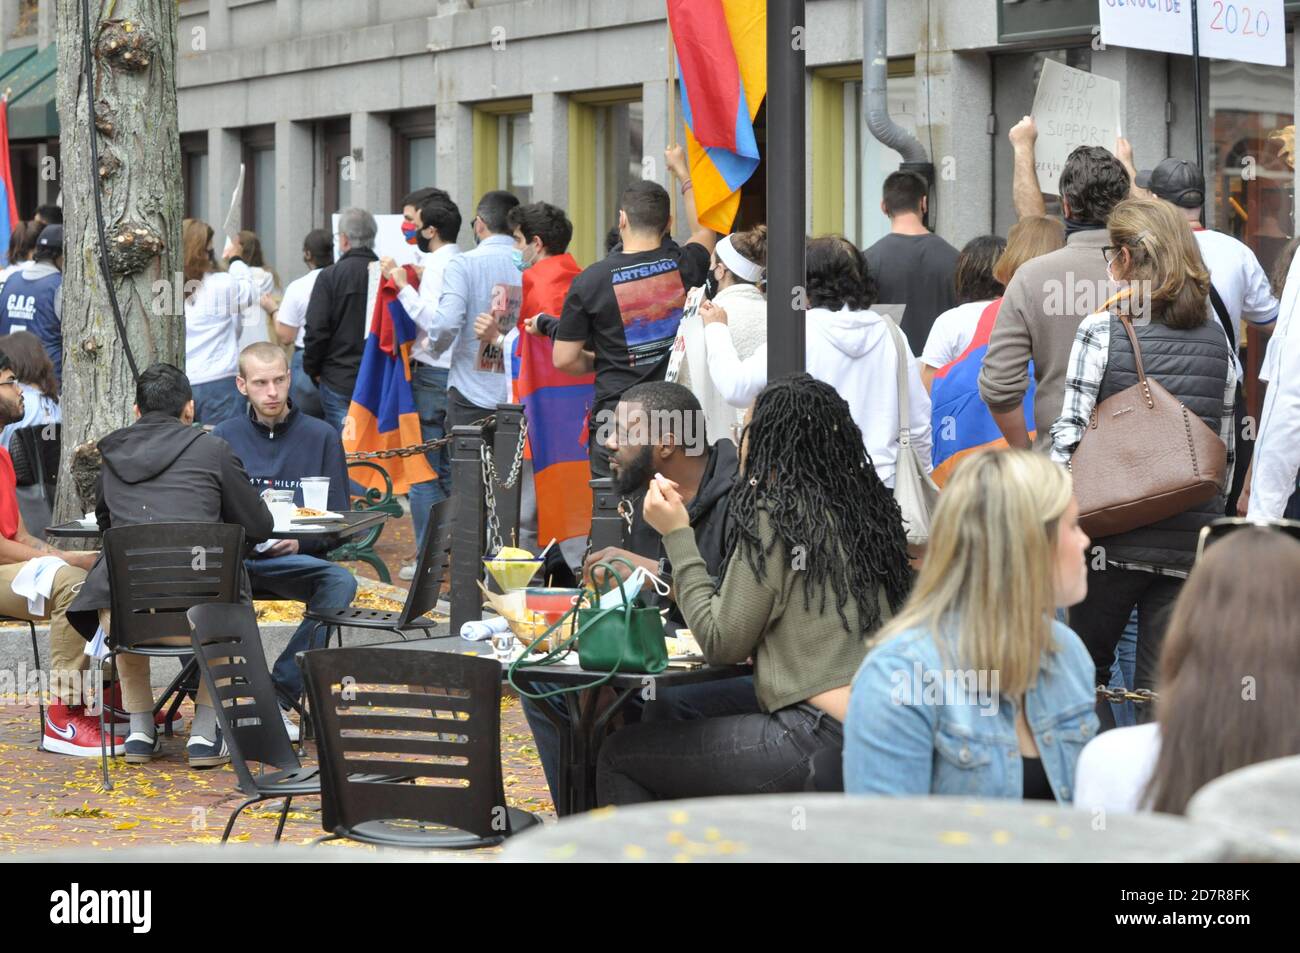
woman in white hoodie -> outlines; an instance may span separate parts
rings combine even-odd
[[[192,387],[195,404],[195,423],[214,425],[242,413],[245,403],[235,384],[238,361],[238,336],[244,311],[259,298],[249,265],[242,260],[242,247],[238,240],[228,242],[225,251],[228,271],[217,272],[212,250],[213,229],[201,220],[187,219],[183,225],[186,337],[186,373]]]
[[[766,342],[767,302],[763,289],[766,261],[767,229],[763,224],[750,230],[733,233],[720,240],[715,248],[706,282],[701,290],[692,291],[726,311],[728,336],[734,351],[742,361],[749,358]],[[738,444],[746,408],[732,406],[714,385],[708,367],[708,350],[702,322],[697,314],[683,319],[675,349],[681,349],[681,359],[674,380],[692,391],[704,411],[708,444],[712,445],[720,439],[730,439]]]
[[[840,236],[826,236],[808,240],[806,248],[807,296],[805,369],[809,374],[833,386],[848,403],[852,416],[862,431],[866,449],[883,483],[893,489],[899,443],[898,371],[900,358],[906,361],[909,403],[909,432],[915,456],[931,469],[931,414],[929,398],[921,381],[917,362],[908,348],[897,349],[889,327],[890,319],[870,310],[875,298],[875,287],[864,257],[852,243]],[[734,407],[748,407],[767,382],[767,347],[765,343],[746,359],[739,358],[727,329],[728,313],[711,302],[704,302],[699,312],[704,323],[710,376],[718,392]]]

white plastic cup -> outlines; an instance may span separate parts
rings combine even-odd
[[[293,492],[288,490],[268,490],[263,492],[262,496],[273,517],[275,528],[283,530],[290,528],[295,509]]]
[[[325,476],[305,477],[301,480],[304,507],[319,510],[323,512],[328,511],[328,506],[330,478]]]

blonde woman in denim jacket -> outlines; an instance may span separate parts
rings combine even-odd
[[[854,678],[844,734],[844,787],[849,793],[1073,800],[1075,763],[1083,747],[1096,735],[1094,668],[1090,654],[1074,631],[1053,619],[1054,610],[1081,602],[1088,586],[1085,553],[1089,540],[1079,526],[1068,472],[1039,454],[1004,449],[976,454],[960,466],[940,497],[926,559],[909,603],[882,632]]]

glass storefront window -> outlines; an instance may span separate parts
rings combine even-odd
[[[867,128],[863,116],[863,82],[851,81],[844,85],[844,193],[845,197],[844,235],[861,248],[867,248],[890,231],[889,219],[880,211],[881,191],[885,178],[900,167],[901,156],[878,141]],[[913,76],[889,77],[887,84],[887,94],[891,118],[906,131],[914,135],[917,129],[916,84]]]
[[[500,117],[501,128],[500,179],[505,189],[515,194],[523,205],[533,201],[532,122],[532,113],[517,113]]]
[[[254,149],[252,153],[254,194],[253,199],[254,224],[253,228],[257,233],[264,249],[276,249],[275,214],[275,196],[276,188],[275,165],[275,153],[273,149]]]
[[[407,157],[408,191],[433,185],[436,180],[436,142],[434,136],[421,136],[407,139]]]

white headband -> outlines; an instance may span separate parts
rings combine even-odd
[[[727,268],[743,280],[753,283],[757,282],[763,277],[764,268],[746,258],[733,246],[730,235],[722,238],[716,245],[717,257]]]

